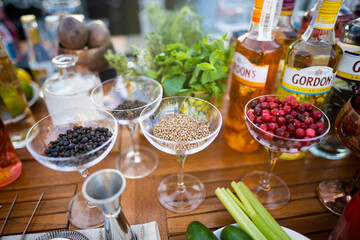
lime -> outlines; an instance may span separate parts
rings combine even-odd
[[[30,101],[32,99],[33,95],[33,90],[30,84],[24,81],[20,80],[19,79],[20,85],[25,96],[27,101]]]

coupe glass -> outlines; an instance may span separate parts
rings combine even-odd
[[[148,110],[146,107],[141,114],[142,118],[140,125],[144,135],[152,145],[162,151],[176,156],[178,164],[178,169],[177,174],[170,175],[164,178],[160,183],[157,190],[157,196],[161,204],[166,208],[175,212],[187,212],[192,210],[201,204],[205,196],[205,188],[199,179],[189,174],[184,174],[184,163],[186,156],[200,151],[207,147],[215,138],[219,132],[222,122],[222,118],[218,109],[211,104],[201,99],[190,97],[169,97],[163,99],[158,109],[147,118]],[[196,140],[184,142],[168,141],[157,137],[153,135],[154,126],[162,119],[173,114],[184,114],[198,118],[206,123],[209,128],[210,134],[207,136]]]
[[[286,183],[279,177],[273,174],[274,166],[282,153],[298,153],[306,150],[318,143],[327,133],[330,127],[330,123],[326,115],[322,111],[322,119],[326,127],[325,133],[319,136],[312,138],[303,139],[287,138],[272,134],[260,128],[249,119],[246,113],[251,107],[251,103],[255,100],[259,100],[260,97],[271,97],[275,98],[277,97],[281,100],[285,100],[285,96],[268,95],[266,96],[261,96],[254,98],[247,103],[245,107],[245,117],[247,126],[251,134],[257,141],[268,149],[269,153],[269,161],[267,171],[254,171],[243,176],[242,180],[252,191],[263,205],[268,209],[276,209],[286,205],[290,198],[290,192]],[[304,104],[305,102],[299,100],[299,103]],[[314,110],[321,110],[314,106]]]
[[[59,171],[78,171],[84,179],[87,177],[89,167],[93,166],[106,157],[111,150],[115,142],[117,133],[117,126],[115,118],[109,113],[105,111],[92,108],[71,108],[64,111],[54,113],[45,117],[36,123],[28,132],[26,138],[26,146],[31,155],[40,163],[49,168]],[[90,127],[94,128],[99,127],[104,127],[109,129],[113,134],[106,142],[92,150],[79,156],[65,157],[49,157],[44,154],[45,149],[47,149],[51,141],[55,141],[59,134],[64,134],[69,129],[73,129],[74,126]],[[67,210],[67,215],[72,225],[79,228],[88,228],[101,226],[103,222],[102,212],[93,204],[87,201],[83,196],[81,192],[74,196],[69,204]]]
[[[150,174],[157,168],[158,162],[158,158],[155,152],[148,148],[138,146],[135,142],[135,135],[137,131],[139,121],[144,118],[148,117],[159,106],[163,93],[161,85],[153,79],[141,76],[131,79],[127,79],[120,77],[108,80],[99,85],[92,91],[91,98],[94,104],[98,108],[111,112],[114,116],[119,124],[127,126],[130,132],[131,142],[131,147],[125,151],[121,151],[121,155],[116,159],[116,168],[123,173],[125,177],[134,179],[144,177]],[[121,110],[117,110],[118,106],[128,101],[137,101],[141,101],[143,105],[136,107],[132,107]],[[147,108],[146,114],[140,117],[140,114],[144,108]]]
[[[357,156],[360,157],[360,112],[355,110],[360,108],[360,94],[356,94],[346,102],[338,114],[335,121],[335,131],[341,142]],[[317,189],[318,196],[323,205],[336,215],[340,215],[351,198],[356,192],[355,186],[360,177],[360,167],[356,171],[349,184],[339,179],[327,180],[320,182]]]

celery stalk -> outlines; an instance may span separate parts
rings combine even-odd
[[[251,205],[250,201],[237,185],[236,182],[232,182],[231,185],[240,199],[243,203],[246,208],[248,213],[248,217],[253,221],[256,226],[263,234],[268,240],[277,240],[281,238],[270,228],[270,227],[256,211],[252,205]]]
[[[264,221],[272,230],[274,232],[282,239],[287,240],[291,240],[289,236],[286,233],[280,226],[276,221],[270,214],[263,206],[260,202],[255,196],[243,182],[239,182],[237,185],[241,191],[246,197],[254,208],[257,213],[261,216]]]
[[[248,233],[253,239],[260,240],[266,240],[265,236],[260,232],[254,224],[241,209],[226,191],[224,188],[216,188],[215,193],[222,203],[242,229]]]
[[[226,189],[226,190],[228,194],[236,203],[246,214],[246,215],[250,215],[247,212],[247,210],[237,197],[233,194],[229,188]]]

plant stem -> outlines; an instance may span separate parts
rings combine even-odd
[[[176,155],[176,156],[178,163],[177,180],[178,180],[177,185],[177,191],[180,192],[184,192],[186,190],[186,186],[185,186],[183,178],[184,176],[184,164],[186,156],[187,155]]]
[[[282,153],[280,152],[269,149],[269,159],[268,168],[264,179],[260,185],[260,186],[264,191],[268,191],[271,189],[270,180],[273,173],[274,167],[278,159]]]

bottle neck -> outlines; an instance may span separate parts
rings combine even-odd
[[[257,32],[257,40],[260,41],[271,41],[272,37],[272,33],[271,35],[276,9],[276,1],[266,0],[255,0],[253,10],[252,20],[249,28],[249,32]]]
[[[37,22],[35,21],[30,21],[32,22],[28,22],[22,23],[23,28],[24,28],[27,39],[29,44],[36,44],[41,42],[41,37]]]
[[[316,6],[315,13],[312,19],[310,24],[304,34],[301,36],[303,40],[307,41],[310,38],[315,38],[328,41],[332,44],[336,43],[335,42],[335,38],[334,27],[336,20],[342,1],[343,0],[337,0],[333,1],[329,0],[319,0]]]
[[[280,15],[278,23],[278,26],[286,26],[291,27],[293,26],[292,21],[292,15]]]

